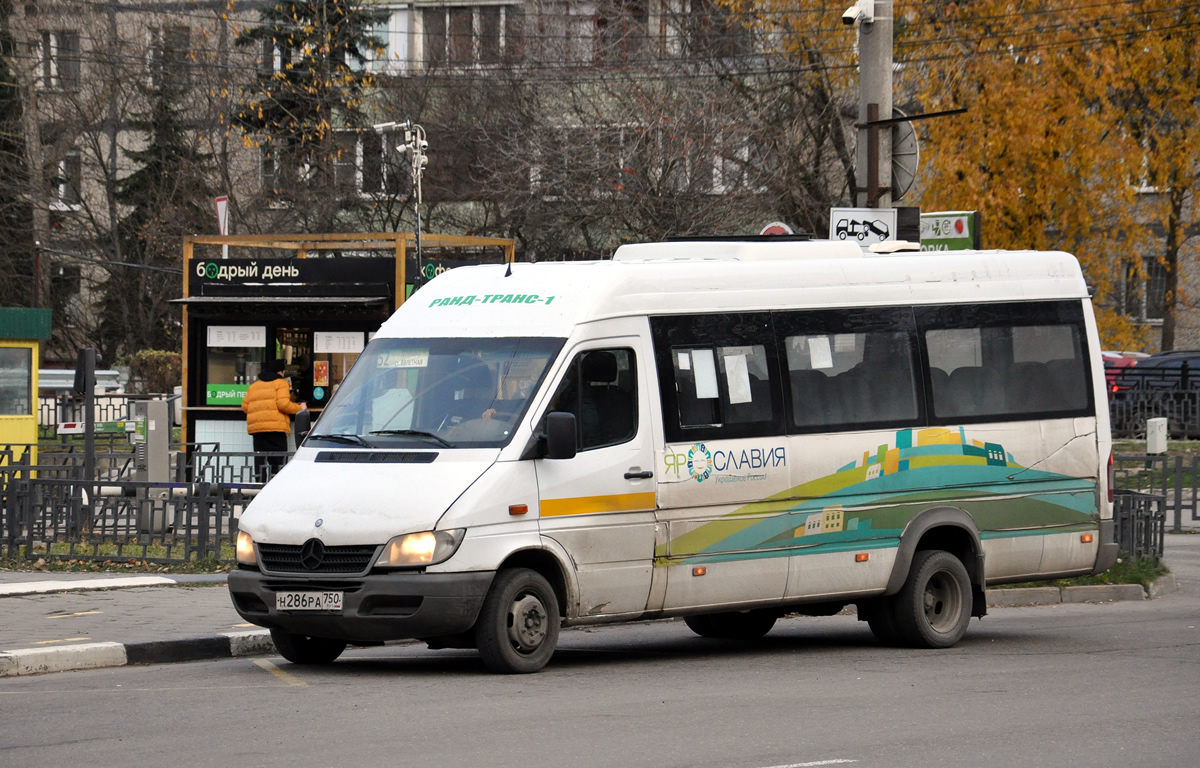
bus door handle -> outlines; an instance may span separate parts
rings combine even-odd
[[[624,474],[624,478],[628,480],[641,479],[649,479],[653,477],[653,472],[648,470],[636,470],[636,468],[632,468]]]

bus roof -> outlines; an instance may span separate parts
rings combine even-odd
[[[382,336],[568,336],[576,325],[608,318],[651,315],[918,304],[1087,298],[1088,290],[1075,257],[1063,252],[1007,251],[904,252],[892,254],[865,253],[855,244],[824,241],[780,243],[674,242],[622,246],[611,261],[521,263],[462,267],[443,273],[415,294],[380,328]]]

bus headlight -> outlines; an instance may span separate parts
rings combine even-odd
[[[239,531],[236,542],[236,560],[238,564],[243,565],[253,566],[257,565],[256,555],[252,538],[244,531]]]
[[[419,532],[398,536],[390,540],[377,560],[375,565],[380,568],[405,567],[429,565],[441,562],[452,556],[465,536],[465,528],[452,530]]]

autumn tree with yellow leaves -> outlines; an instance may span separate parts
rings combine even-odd
[[[1184,216],[1197,184],[1196,122],[1200,84],[1191,71],[1200,42],[1197,9],[1157,1],[1104,4],[975,0],[967,3],[901,3],[896,6],[896,59],[904,64],[896,88],[928,111],[966,106],[965,116],[929,122],[923,129],[922,208],[974,208],[983,211],[984,242],[992,248],[1059,248],[1077,254],[1097,300],[1102,339],[1110,346],[1135,347],[1152,344],[1146,332],[1129,318],[1148,267],[1159,266],[1167,276],[1161,347],[1174,347],[1177,312],[1182,305],[1180,262],[1188,229]]]
[[[1147,328],[1130,318],[1146,273],[1157,270],[1166,276],[1161,347],[1174,347],[1178,312],[1192,306],[1180,267],[1196,253],[1195,193],[1200,182],[1200,80],[1196,75],[1196,52],[1200,50],[1200,7],[1155,0],[1102,4],[1041,0],[1016,4],[1003,0],[908,2],[894,4],[895,103],[917,113],[966,108],[966,114],[918,122],[922,160],[918,187],[903,201],[929,210],[974,209],[981,211],[985,247],[1063,249],[1077,254],[1096,299],[1102,338],[1111,347],[1154,346]],[[847,5],[787,0],[722,0],[751,24],[768,27],[799,66],[820,62],[845,88],[842,100],[856,105],[856,79],[840,79],[840,64],[852,56],[853,34],[838,19]]]
[[[375,81],[365,65],[384,43],[372,34],[373,27],[386,23],[388,15],[366,0],[281,0],[261,10],[258,24],[240,31],[235,44],[245,47],[257,47],[260,54],[259,72],[235,113],[235,124],[243,130],[247,145],[262,147],[269,185],[266,193],[285,200],[313,192],[305,202],[333,197],[327,193],[335,184],[335,169],[349,145],[336,139],[339,131],[362,129],[366,121],[363,106]],[[335,206],[314,207],[306,204],[296,210],[318,211],[315,219],[304,222],[305,228],[318,231],[333,229],[338,213]]]

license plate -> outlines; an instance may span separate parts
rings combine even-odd
[[[343,603],[343,592],[337,591],[288,591],[276,593],[276,610],[281,611],[341,611]]]

